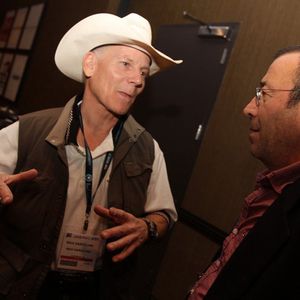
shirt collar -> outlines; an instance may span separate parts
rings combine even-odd
[[[66,137],[66,144],[71,144],[78,145],[77,142],[77,135],[80,125],[79,119],[78,102],[81,101],[82,97],[82,95],[77,95],[73,104],[72,109],[70,114],[69,125],[69,126]]]
[[[290,184],[294,182],[298,179],[300,178],[300,161],[295,163],[294,163],[280,169],[271,171],[267,170],[264,171],[258,174],[256,180],[257,185],[258,185],[266,187],[271,187],[279,194],[281,194],[283,189],[289,184]]]
[[[98,145],[95,149],[91,151],[92,158],[94,159],[108,152],[110,152],[114,151],[114,146],[112,134],[112,130],[111,129],[109,133],[106,137],[102,143]],[[79,146],[75,146],[84,157],[85,155],[85,148],[81,146],[77,145]]]
[[[77,142],[77,134],[80,127],[79,110],[78,104],[82,99],[82,94],[80,94],[76,96],[72,109],[70,116],[69,125],[66,136],[66,145],[71,144],[78,145]],[[113,140],[115,136],[117,133],[119,125],[120,127],[120,121],[122,124],[120,131],[123,127],[123,124],[126,120],[128,117],[128,115],[124,115],[120,117],[118,122],[112,130]]]

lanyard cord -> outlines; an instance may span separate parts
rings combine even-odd
[[[87,231],[89,223],[89,217],[91,210],[92,204],[96,193],[108,169],[113,157],[113,151],[108,152],[106,153],[101,172],[98,184],[96,189],[94,195],[92,195],[93,173],[93,161],[90,149],[86,140],[84,132],[82,117],[81,113],[80,108],[82,102],[81,100],[78,104],[78,109],[80,128],[82,132],[84,141],[86,155],[85,176],[85,188],[87,207],[86,205],[85,219],[83,227],[83,231]],[[122,131],[124,121],[121,117],[114,128],[112,132],[113,136],[114,148],[118,141]]]

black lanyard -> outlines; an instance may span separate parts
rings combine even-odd
[[[86,156],[85,177],[85,183],[86,201],[87,203],[85,215],[85,219],[83,227],[84,231],[87,231],[89,223],[89,217],[93,201],[96,193],[108,169],[113,157],[113,151],[107,152],[103,164],[98,184],[96,189],[94,195],[92,195],[93,173],[93,161],[90,149],[86,141],[84,131],[81,113],[80,108],[82,101],[77,104],[78,108],[80,127],[83,135],[85,147]],[[121,117],[115,126],[112,131],[114,147],[115,147],[118,141],[122,131],[124,121]]]

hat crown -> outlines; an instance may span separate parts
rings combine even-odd
[[[141,41],[148,44],[151,44],[152,38],[152,33],[150,24],[146,19],[139,15],[134,13],[131,13],[122,18],[128,25],[131,29],[137,36],[137,40]]]

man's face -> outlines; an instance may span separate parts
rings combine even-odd
[[[290,97],[290,91],[276,91],[271,89],[290,90],[294,89],[296,71],[299,65],[300,53],[289,53],[281,56],[272,63],[267,72],[261,80],[262,96],[258,107],[256,104],[255,97],[248,103],[244,109],[244,114],[250,118],[250,132],[249,137],[251,145],[251,153],[265,164],[270,169],[277,169],[300,160],[300,103],[290,107],[288,105]]]
[[[97,49],[93,52],[90,52],[84,61],[84,68],[85,72],[88,77],[85,93],[87,95],[94,100],[107,111],[115,115],[121,115],[126,114],[134,102],[136,98],[143,90],[145,85],[145,81],[149,73],[150,59],[146,54],[139,50],[125,46],[118,45],[114,46],[107,46]]]

